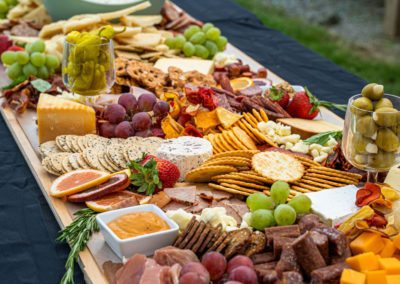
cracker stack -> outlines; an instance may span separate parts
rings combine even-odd
[[[183,249],[189,249],[200,256],[211,251],[216,251],[224,254],[224,256],[228,259],[239,253],[249,256],[262,251],[264,249],[266,242],[265,234],[261,232],[252,232],[247,228],[240,229],[229,232],[224,232],[220,224],[219,226],[214,228],[208,224],[202,221],[197,221],[195,217],[193,217],[185,229],[177,239],[173,245],[176,247]]]
[[[126,139],[115,138],[109,139],[96,135],[90,134],[85,136],[69,135],[61,135],[57,137],[55,141],[49,141],[40,145],[40,151],[43,157],[42,166],[50,173],[58,176],[74,170],[85,169],[94,169],[106,172],[117,172],[127,168],[127,162],[141,158],[142,153],[146,152],[154,155],[158,146],[162,143],[162,138],[152,137],[147,138],[137,137],[130,137]]]

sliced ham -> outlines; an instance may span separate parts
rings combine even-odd
[[[231,202],[231,200],[222,200],[220,201],[213,201],[211,207],[224,207],[226,210],[226,214],[233,217],[237,222],[239,224],[241,224],[242,220],[242,216],[248,211],[247,205],[243,202],[242,201],[238,202]]]
[[[156,263],[156,261],[152,259],[147,259],[143,273],[140,279],[140,280],[139,284],[150,284],[148,283],[157,284],[169,284],[169,267],[165,266],[162,266]]]
[[[162,265],[171,266],[175,264],[178,264],[182,266],[188,263],[193,262],[199,262],[199,260],[197,256],[190,250],[186,249],[185,250],[170,246],[169,246],[162,248],[155,251],[153,258],[159,265]]]
[[[186,187],[180,187],[168,188],[164,189],[164,192],[174,201],[185,204],[190,205],[194,205],[196,200],[196,187],[194,186],[190,186]]]
[[[183,203],[179,203],[175,201],[173,201],[171,202],[165,206],[163,208],[164,211],[172,210],[185,209],[185,210],[190,207],[190,206],[182,204]]]
[[[129,259],[125,265],[118,270],[116,274],[116,283],[119,284],[137,284],[141,283],[142,274],[144,273],[145,268],[147,261],[147,259],[145,255],[139,254],[135,254],[134,256]]]
[[[111,261],[107,261],[102,265],[104,273],[104,274],[110,284],[116,284],[116,275],[117,271],[124,265],[121,263],[115,263]]]
[[[206,208],[210,207],[211,203],[202,198],[198,196],[196,196],[196,203],[192,206],[188,208],[184,209],[187,211],[191,213],[196,214],[201,213],[202,210]]]

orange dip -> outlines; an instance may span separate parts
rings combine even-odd
[[[123,215],[108,223],[109,228],[121,239],[125,239],[147,234],[158,232],[170,229],[170,228],[166,221],[153,212],[137,212]]]

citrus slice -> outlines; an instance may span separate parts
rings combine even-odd
[[[80,192],[94,186],[102,183],[109,179],[111,175],[105,172],[89,169],[78,170],[69,172],[57,178],[53,183],[50,189],[50,195],[54,197],[61,197],[69,195]]]
[[[97,212],[103,212],[131,206],[139,204],[134,193],[125,190],[123,191],[112,193],[92,201],[87,201],[86,206],[93,210]]]
[[[241,77],[230,80],[230,83],[234,91],[238,91],[242,90],[246,88],[254,85],[254,83],[252,79],[247,77]]]

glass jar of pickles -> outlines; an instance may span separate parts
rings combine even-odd
[[[102,28],[88,32],[71,31],[66,37],[64,49],[62,73],[64,82],[70,89],[74,93],[85,96],[94,96],[109,91],[113,84],[115,79],[114,56],[114,52],[112,38],[115,32],[112,26],[104,26]]]
[[[384,86],[372,83],[365,86],[362,90],[361,94],[353,96],[349,100],[345,121],[342,143],[342,149],[347,160],[354,166],[358,168],[369,172],[368,179],[373,179],[372,173],[388,171],[392,166],[400,161],[400,97],[384,94]]]

